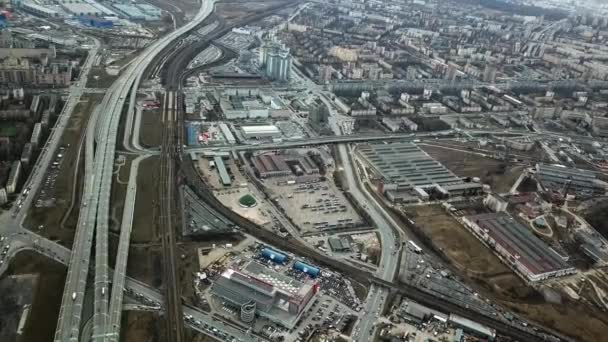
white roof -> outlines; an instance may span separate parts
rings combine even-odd
[[[258,126],[242,126],[241,128],[245,134],[254,134],[267,133],[265,134],[274,133],[280,133],[280,130],[274,125],[262,125]]]

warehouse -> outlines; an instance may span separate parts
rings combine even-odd
[[[413,202],[419,199],[428,200],[428,191],[435,191],[441,195],[460,196],[476,195],[481,192],[482,186],[478,183],[467,183],[453,173],[414,144],[405,142],[403,143],[381,144],[365,144],[357,147],[357,154],[369,167],[372,171],[372,177],[380,181],[380,191],[386,195],[389,199],[395,202]]]
[[[292,174],[291,168],[287,164],[282,156],[271,153],[267,153],[265,154],[258,155],[251,159],[254,166],[258,173],[260,178],[279,177],[284,176],[288,176]]]
[[[588,197],[596,195],[605,195],[608,184],[597,179],[597,173],[592,171],[566,167],[559,165],[554,165],[538,163],[536,166],[536,171],[537,178],[543,187],[559,191],[567,187],[570,194],[574,193],[578,197]]]
[[[534,282],[574,273],[575,269],[567,264],[557,253],[536,236],[525,226],[506,213],[505,212],[484,214],[463,217],[464,224],[473,231],[474,235],[491,248],[500,256],[502,260],[527,281]]]
[[[281,134],[280,130],[274,125],[259,125],[257,126],[241,126],[241,129],[244,135],[247,139],[253,139],[274,138],[280,138]]]
[[[221,156],[216,156],[215,155],[214,160],[222,185],[226,186],[230,186],[232,182],[231,179],[230,175],[229,175],[223,160]]]
[[[293,328],[299,316],[318,291],[318,284],[313,282],[302,282],[276,272],[256,262],[252,261],[241,267],[233,267],[224,272],[214,284],[211,293],[238,307],[242,307],[245,303],[255,302],[256,312],[259,315],[288,328]]]

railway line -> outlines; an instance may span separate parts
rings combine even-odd
[[[175,100],[175,94],[172,90],[165,94],[165,108],[162,119],[163,131],[160,159],[160,177],[159,196],[160,212],[159,223],[161,232],[163,276],[165,288],[165,302],[166,326],[165,330],[167,341],[174,342],[184,341],[184,332],[180,285],[175,252],[176,244],[174,219],[172,215],[173,211],[175,190],[174,167],[174,152],[176,113],[174,106]]]

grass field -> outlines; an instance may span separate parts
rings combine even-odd
[[[154,220],[155,213],[157,209],[158,187],[158,181],[159,159],[156,157],[152,157],[145,160],[140,163],[137,184],[136,204],[134,209],[133,228],[131,238],[133,243],[146,243],[159,241],[158,234]]]

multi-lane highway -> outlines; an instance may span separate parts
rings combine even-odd
[[[203,1],[199,12],[190,23],[156,41],[134,60],[108,91],[102,102],[102,107],[106,109],[104,116],[95,122],[96,151],[90,175],[85,172],[87,179],[83,193],[83,202],[70,262],[55,340],[60,341],[77,341],[79,337],[82,309],[82,300],[86,286],[93,229],[97,231],[96,238],[93,340],[104,341],[115,335],[108,319],[109,277],[108,256],[108,224],[110,205],[110,198],[116,143],[119,123],[126,97],[138,82],[149,64],[172,42],[201,23],[213,10],[213,1]],[[131,97],[131,105],[135,104],[135,96]]]

